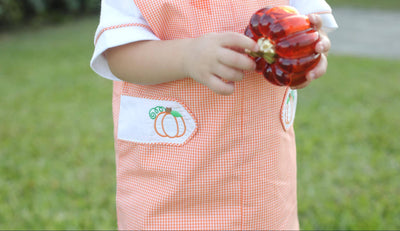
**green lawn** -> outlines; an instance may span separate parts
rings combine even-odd
[[[297,132],[299,179],[299,211],[303,229],[378,229],[382,230],[395,229],[400,229],[400,182],[399,178],[400,168],[400,144],[399,140],[400,130],[400,123],[399,119],[400,109],[400,61],[384,60],[335,56],[330,58],[330,65],[328,74],[301,92],[295,127]]]
[[[358,8],[365,8],[378,9],[391,10],[395,10],[399,11],[400,9],[400,1],[398,0],[382,0],[378,1],[374,0],[325,0],[333,7],[338,7],[336,6],[345,7],[349,7],[347,6]]]
[[[111,103],[111,82],[98,77],[88,67],[93,47],[92,40],[98,19],[86,19],[56,27],[47,27],[38,31],[27,30],[0,36],[0,211],[0,229],[116,229],[115,204],[115,167],[113,145]],[[399,122],[400,106],[400,62],[391,60],[376,60],[363,58],[331,56],[329,73],[301,92],[295,126],[298,146],[298,189],[300,221],[303,229],[400,229],[400,182],[399,178],[400,162]]]
[[[98,77],[91,71],[88,65],[92,50],[92,37],[97,24],[96,19],[91,19],[36,31],[23,31],[10,35],[2,35],[0,39],[0,148],[0,229],[109,229],[116,228],[114,197],[115,193],[115,174],[113,145],[111,103],[111,82]]]

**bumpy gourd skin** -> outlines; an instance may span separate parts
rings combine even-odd
[[[251,17],[250,22],[245,31],[245,35],[256,41],[261,46],[261,51],[257,53],[251,52],[250,54],[257,64],[257,71],[263,74],[267,80],[276,85],[281,86],[289,86],[294,87],[306,82],[306,74],[317,65],[322,55],[315,52],[315,45],[320,41],[319,33],[312,26],[307,16],[300,15],[295,8],[287,6],[279,6],[277,7],[260,9]]]

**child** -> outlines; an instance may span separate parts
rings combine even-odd
[[[310,19],[318,28],[335,29],[336,23],[325,0],[242,0],[238,1],[208,0],[103,0],[100,24],[95,37],[96,48],[91,63],[92,68],[101,76],[114,80],[113,104],[117,173],[117,209],[119,229],[152,230],[245,230],[298,229],[296,183],[296,154],[293,124],[297,101],[297,92],[287,87],[273,86],[255,71],[255,63],[243,53],[245,49],[258,51],[257,43],[242,34],[252,14],[260,8],[277,5],[292,5],[304,14],[321,12],[319,16],[311,15]],[[322,54],[321,63],[306,76],[309,80],[302,88],[325,73],[327,65],[326,55]],[[321,33],[321,41],[315,49],[320,53],[327,53],[330,46],[329,39]]]

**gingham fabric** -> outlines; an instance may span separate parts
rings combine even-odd
[[[117,167],[117,203],[118,227],[122,230],[278,230],[299,229],[297,214],[296,177],[296,153],[293,126],[286,130],[281,121],[282,110],[289,88],[270,85],[261,75],[252,72],[247,73],[243,81],[236,83],[234,95],[222,96],[213,93],[204,86],[188,78],[184,80],[155,85],[142,86],[118,81],[114,82],[113,109],[114,115]],[[196,37],[211,32],[235,31],[242,34],[252,14],[261,7],[284,4],[288,4],[288,0],[267,1],[245,0],[232,1],[210,0],[135,0],[137,5],[157,37],[164,40]],[[171,143],[152,143],[119,139],[118,129],[136,121],[120,120],[119,114],[128,107],[120,101],[127,97],[145,99],[146,105],[152,102],[168,101],[179,103],[193,118],[196,128],[191,136],[182,143],[177,144]],[[139,105],[131,105],[140,108],[135,113],[147,113],[146,109],[141,110]],[[158,129],[149,125],[149,129]],[[139,132],[132,129],[132,133]]]

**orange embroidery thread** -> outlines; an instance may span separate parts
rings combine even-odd
[[[103,33],[109,30],[118,29],[126,27],[142,27],[147,29],[151,31],[151,28],[149,26],[138,23],[126,23],[128,24],[123,24],[111,26],[106,28],[104,28],[100,31],[96,37],[95,42],[94,41],[95,45],[96,45],[99,39]]]
[[[162,137],[174,138],[178,138],[183,136],[186,132],[186,124],[182,116],[178,112],[174,111],[173,112],[171,108],[166,108],[165,111],[160,112],[156,117],[154,123],[154,129],[157,134]],[[176,125],[177,131],[175,135],[170,135],[166,130],[164,123],[165,118],[170,115],[174,118],[174,120]],[[161,124],[162,134],[157,127],[157,122],[160,117],[161,116],[162,116],[161,120]],[[177,118],[180,118],[182,122],[183,126],[183,132],[180,134],[181,129],[180,128],[179,123]]]

